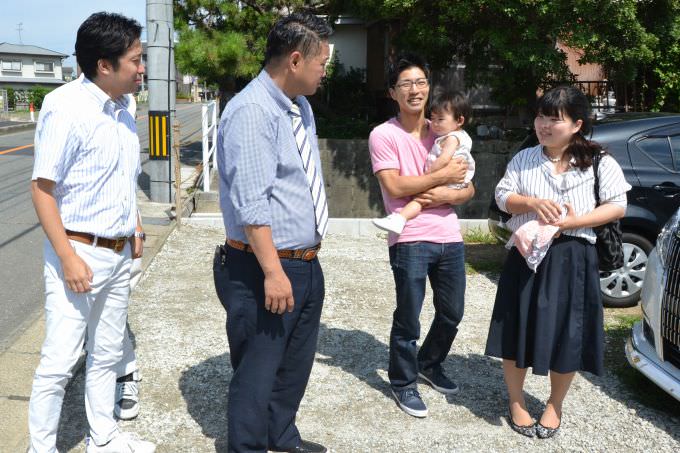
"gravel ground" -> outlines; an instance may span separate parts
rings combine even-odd
[[[680,419],[646,407],[636,402],[615,376],[609,373],[601,378],[578,374],[565,404],[562,430],[556,438],[543,440],[525,438],[511,431],[506,420],[506,401],[500,361],[482,355],[496,287],[497,274],[468,274],[466,296],[466,313],[444,369],[462,388],[458,395],[447,397],[422,384],[419,388],[431,414],[425,419],[414,419],[399,410],[389,395],[387,372],[388,342],[393,306],[393,282],[384,238],[336,236],[327,237],[320,255],[326,278],[326,299],[321,324],[318,352],[308,389],[299,413],[298,424],[303,437],[323,443],[334,452],[562,451],[678,451],[680,447]],[[158,452],[197,452],[226,451],[226,404],[231,370],[225,332],[225,314],[213,290],[211,263],[215,245],[223,240],[222,230],[185,226],[173,233],[144,276],[133,296],[129,321],[135,336],[142,375],[140,416],[134,421],[120,423],[122,427],[158,444]],[[86,429],[82,395],[83,376],[78,376],[68,391],[60,431],[60,451],[84,451],[82,439]],[[527,402],[534,416],[539,416],[549,392],[548,378],[529,375],[526,384]],[[424,333],[433,313],[429,291],[421,318]],[[611,345],[622,352],[623,345]]]

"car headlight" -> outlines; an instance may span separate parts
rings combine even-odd
[[[656,246],[658,255],[663,266],[666,267],[666,258],[670,248],[672,236],[680,223],[680,210],[678,210],[669,220],[664,226],[658,236]]]

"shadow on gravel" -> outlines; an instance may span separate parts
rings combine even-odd
[[[444,371],[461,387],[459,394],[447,396],[447,401],[451,404],[462,406],[491,425],[500,426],[502,418],[507,417],[507,397],[504,384],[502,369],[498,360],[482,355],[473,354],[469,356],[450,355],[443,364]],[[355,329],[349,330],[329,327],[322,323],[320,327],[319,340],[317,352],[325,357],[317,358],[318,362],[341,369],[359,379],[391,400],[389,384],[379,375],[378,370],[386,371],[387,367],[389,350],[388,346],[368,333]],[[534,414],[541,414],[545,404],[530,394],[526,394],[526,399],[529,410]]]
[[[584,372],[582,376],[588,380],[611,398],[620,402],[639,417],[649,423],[672,436],[675,441],[680,442],[680,402],[665,392],[628,364],[624,350],[625,343],[629,335],[632,321],[628,322],[623,321],[617,324],[607,326],[605,334],[605,363],[606,375],[599,377]]]
[[[228,387],[233,374],[228,352],[206,360],[184,371],[179,380],[179,388],[186,403],[189,414],[200,426],[204,435],[215,440],[215,452],[227,452],[227,417]]]
[[[378,370],[386,370],[388,359],[388,346],[384,344],[368,333],[356,329],[348,330],[329,327],[322,322],[320,328],[317,352],[327,357],[316,359],[320,363],[339,368],[364,382],[374,389],[380,392],[387,398],[392,398],[389,387],[378,373]]]
[[[465,407],[477,417],[494,426],[502,426],[501,420],[508,417],[507,395],[504,382],[501,361],[484,355],[474,354],[468,356],[450,355],[442,365],[446,374],[459,385],[460,390],[458,394],[446,396],[449,403]],[[534,416],[540,415],[544,408],[544,403],[525,390],[525,398],[528,410]]]

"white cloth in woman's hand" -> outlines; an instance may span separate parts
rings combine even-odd
[[[514,232],[513,236],[514,244],[520,253],[525,259],[529,268],[536,272],[538,266],[545,256],[555,236],[559,232],[559,227],[536,220],[532,220],[525,223]]]

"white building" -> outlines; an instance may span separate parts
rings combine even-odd
[[[368,36],[367,26],[363,20],[349,16],[339,16],[334,23],[334,31],[328,40],[331,47],[331,60],[337,57],[338,61],[342,64],[344,69],[348,71],[352,68],[366,70],[367,64],[367,42]]]
[[[69,56],[64,54],[35,46],[4,43],[0,43],[0,89],[11,88],[18,90],[28,90],[38,85],[48,88],[54,88],[65,83],[62,72],[62,61]]]

